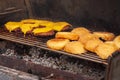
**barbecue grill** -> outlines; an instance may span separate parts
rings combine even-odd
[[[3,25],[8,21],[17,21],[28,18],[39,19],[44,19],[56,21],[66,21],[72,24],[73,24],[73,28],[76,26],[84,26],[92,31],[109,31],[115,33],[116,35],[120,34],[119,31],[119,22],[120,18],[119,11],[120,13],[119,6],[119,0],[114,1],[110,0],[99,1],[93,0],[94,1],[82,0],[74,0],[76,1],[68,0],[51,0],[53,1],[45,0],[22,0],[18,1],[10,0],[3,1],[5,0],[1,0],[0,3],[1,6],[0,11],[0,26],[1,24],[0,31],[0,39],[10,41],[21,44],[40,48],[45,50],[54,52],[56,53],[65,55],[73,57],[87,61],[93,62],[96,64],[100,64],[105,66],[105,80],[120,80],[119,73],[120,75],[120,63],[119,65],[120,57],[120,52],[119,50],[114,53],[113,54],[113,55],[106,60],[103,60],[93,53],[89,52],[81,55],[77,55],[66,53],[68,52],[54,50],[50,49],[46,46],[46,42],[47,40],[53,38],[51,37],[45,37],[47,38],[41,37],[42,38],[27,36],[25,37],[14,33],[10,33],[6,31],[3,29]],[[19,59],[8,57],[1,55],[0,56],[0,65],[20,70],[27,72],[30,72],[41,77],[41,75],[46,76],[50,75],[52,72],[54,75],[55,80],[90,80],[87,78],[83,78],[81,75],[73,74],[66,72],[41,66],[42,65],[35,64],[28,61],[26,61]],[[21,68],[20,65],[24,65]]]

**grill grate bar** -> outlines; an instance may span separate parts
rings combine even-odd
[[[85,53],[81,54],[83,55],[78,55],[70,54],[70,55],[78,57],[82,57],[80,56],[93,59],[94,57],[94,60],[98,60],[104,62],[106,62],[106,60],[103,60],[98,57],[100,56],[98,56],[94,53],[89,52]],[[53,50],[48,48],[50,51],[53,51],[65,54],[68,54],[69,56],[69,54],[63,51]],[[36,47],[41,47],[41,46],[45,48],[47,48],[46,45],[44,42],[42,45],[40,44]],[[43,44],[44,44],[45,45],[43,45]]]
[[[70,54],[66,52],[62,51],[54,50],[47,48],[46,43],[45,43],[48,39],[41,38],[31,37],[17,36],[12,33],[1,31],[0,34],[1,32],[0,37],[2,39],[8,40],[14,42],[15,42],[26,45],[33,46],[48,50],[62,54],[64,54],[70,56],[79,58],[92,61],[94,62],[101,63],[107,65],[108,65],[107,60],[100,59],[98,56],[93,53],[90,53],[90,52],[79,55]]]
[[[80,55],[76,55],[72,54],[62,51],[61,51],[50,49],[44,46],[38,46],[36,47],[41,47],[41,48],[49,50],[55,52],[63,54],[70,56],[79,58],[92,61],[94,62],[101,63],[107,65],[108,65],[107,61],[105,60],[100,59],[98,56],[92,53],[85,53]],[[89,55],[88,56],[88,54],[89,54]]]

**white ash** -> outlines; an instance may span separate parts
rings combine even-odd
[[[84,62],[79,60],[72,61],[70,57],[63,55],[55,56],[57,53],[55,53],[48,51],[43,50],[39,48],[33,47],[30,48],[28,53],[18,54],[15,49],[16,49],[16,45],[7,44],[7,47],[6,48],[1,50],[0,48],[0,52],[3,52],[2,55],[13,57],[14,57],[26,60],[26,61],[30,61],[36,64],[39,64],[43,66],[50,67],[56,69],[62,70],[76,74],[80,74],[79,73],[83,75],[84,77],[88,77],[95,80],[101,80],[104,76],[105,72],[102,66],[101,68],[100,65],[95,65],[95,64],[91,66],[89,65],[91,65],[88,61],[87,63],[84,59]],[[20,49],[24,49],[24,46],[20,46],[23,47]],[[17,47],[19,45],[18,43]],[[12,45],[12,49],[11,47]]]

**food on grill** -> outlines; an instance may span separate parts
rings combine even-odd
[[[114,51],[115,52],[119,47],[120,49],[120,36],[117,36],[114,40],[115,35],[113,33],[107,32],[95,32],[91,33],[91,31],[90,31],[84,27],[81,27],[75,28],[70,32],[59,32],[61,31],[68,30],[71,26],[72,25],[66,22],[54,22],[46,20],[27,19],[26,19],[19,22],[7,22],[5,25],[5,27],[9,32],[13,31],[17,33],[19,31],[23,33],[24,35],[28,34],[32,34],[32,35],[41,37],[50,36],[55,34],[55,31],[60,31],[56,33],[55,38],[56,39],[51,39],[47,41],[47,47],[51,48],[52,49],[59,50],[63,50],[69,53],[75,54],[79,54],[87,52],[85,50],[90,51],[95,53],[103,59],[107,59],[109,55],[110,57]],[[104,40],[105,42],[101,41]],[[72,41],[73,40],[75,41]]]
[[[84,44],[89,40],[94,38],[98,38],[98,37],[90,33],[87,33],[83,35],[79,38],[78,42],[79,41]]]
[[[88,33],[89,33],[91,32],[87,29],[83,27],[77,27],[79,28],[75,28],[70,32],[75,33],[79,35],[79,37],[83,36]]]
[[[40,21],[36,19],[25,19],[20,21],[22,22],[20,23],[29,24],[34,24]]]
[[[53,29],[56,31],[63,31],[68,30],[71,26],[72,25],[66,22],[55,22],[53,26]]]
[[[8,22],[5,24],[5,28],[10,32],[13,31],[17,33],[23,33],[24,35],[29,34],[34,34],[34,36],[49,36],[54,35],[55,31],[61,31],[68,30],[70,27],[72,25],[66,22],[55,22],[47,20],[43,20],[31,19],[23,19],[25,20],[21,20],[20,22]]]
[[[24,24],[30,24],[34,27],[41,27],[39,28],[46,27],[53,27],[53,23],[55,22],[45,20],[41,20],[31,19],[27,19],[20,21]]]
[[[117,47],[120,48],[120,35],[118,36],[116,36],[114,40],[113,40]]]
[[[31,24],[22,24],[20,27],[22,33],[24,33],[24,35],[29,34],[31,34],[33,29],[31,26]]]
[[[104,42],[102,42],[102,41],[96,38],[95,38],[88,40],[85,44],[85,49],[92,52],[95,52],[96,47]]]
[[[64,51],[74,54],[81,54],[86,52],[86,50],[84,48],[83,44],[81,42],[77,41],[71,41],[73,42],[69,42],[65,45],[64,50]]]
[[[23,20],[20,22],[27,23],[35,24],[35,23],[40,25],[41,26],[53,28],[53,30],[58,31],[66,30],[70,28],[68,27],[72,26],[68,23],[66,22],[54,22],[46,20],[41,20],[29,19],[25,19],[27,20]]]
[[[69,32],[57,32],[55,36],[55,38],[60,38],[73,40],[78,40],[79,36],[77,34]]]
[[[114,43],[116,42],[113,41],[108,41],[104,42],[104,43],[115,46],[118,51],[119,47]]]
[[[107,32],[94,32],[92,33],[102,39],[108,41],[106,40],[110,41],[108,40],[113,40],[115,36],[113,33]]]
[[[101,43],[103,44],[99,44],[95,50],[96,54],[101,58],[103,59],[107,59],[108,57],[112,55],[112,53],[113,53],[119,48],[113,43]]]
[[[109,44],[111,44],[115,45],[114,41],[107,41],[103,43]]]
[[[40,26],[53,28],[54,22],[45,20],[40,20],[39,23]]]
[[[69,41],[68,39],[51,39],[47,41],[47,46],[52,49],[58,50],[62,50],[64,47]]]
[[[42,37],[46,36],[50,36],[55,34],[54,30],[52,28],[46,27],[44,28],[36,28],[32,31],[35,37],[36,36],[44,36]]]
[[[44,20],[31,19],[26,19],[21,21],[21,22],[25,24],[39,24],[41,26],[45,26],[45,27],[49,25],[50,25],[50,23],[54,24],[53,23],[52,21]]]
[[[20,22],[15,22],[9,21],[11,22],[7,22],[5,25],[5,27],[9,32],[18,30],[20,28],[21,24]]]

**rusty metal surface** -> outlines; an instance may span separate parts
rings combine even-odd
[[[28,18],[28,13],[25,2],[24,0],[20,0],[19,2],[14,0],[0,0],[0,26],[7,22],[8,21],[18,21],[24,18]]]
[[[120,62],[119,64],[120,60],[120,50],[116,51],[112,56],[113,57],[109,57],[108,61],[109,65],[107,67],[106,71],[106,75],[105,80],[120,80],[120,75],[119,77],[120,73]]]
[[[0,38],[3,39],[8,40],[14,42],[15,42],[26,45],[38,47],[43,49],[48,50],[59,53],[60,54],[62,54],[70,56],[79,58],[91,61],[104,64],[107,65],[107,63],[108,65],[107,60],[100,59],[98,56],[92,53],[86,53],[79,55],[70,54],[66,52],[62,51],[54,50],[50,49],[47,47],[45,42],[49,39],[45,37],[46,38],[41,38],[31,37],[17,36],[19,35],[16,36],[15,34],[7,32],[1,30],[0,33]]]
[[[46,67],[44,67],[38,64],[35,64],[29,61],[26,61],[19,59],[11,57],[7,57],[7,56],[0,55],[0,65],[15,69],[26,72],[31,73],[40,77],[41,78],[43,79],[41,80],[47,80],[45,79],[52,80],[89,80],[89,79],[81,77],[81,75],[79,74],[74,74],[62,71],[59,70]]]
[[[39,80],[39,77],[34,75],[30,74],[20,71],[13,69],[3,66],[0,66],[0,80]]]
[[[36,18],[49,18],[55,20],[59,20],[70,22],[70,23],[75,25],[80,26],[92,25],[92,30],[94,29],[99,31],[103,31],[104,29],[111,32],[118,33],[120,34],[120,16],[120,10],[119,6],[120,0],[91,0],[59,0],[29,0],[30,2],[31,10],[28,11],[30,12],[32,11],[33,16]]]
[[[30,0],[25,0],[26,7],[28,11],[29,18],[34,18],[31,7],[30,2]]]
[[[18,3],[18,1],[10,0],[0,0],[0,14],[1,12],[12,11],[14,8],[14,10],[19,9],[25,9],[25,7],[24,0],[20,0]]]
[[[6,15],[10,15],[10,14],[18,12],[23,11],[23,9],[17,9],[18,10],[5,11],[7,12],[0,13],[0,16]]]

